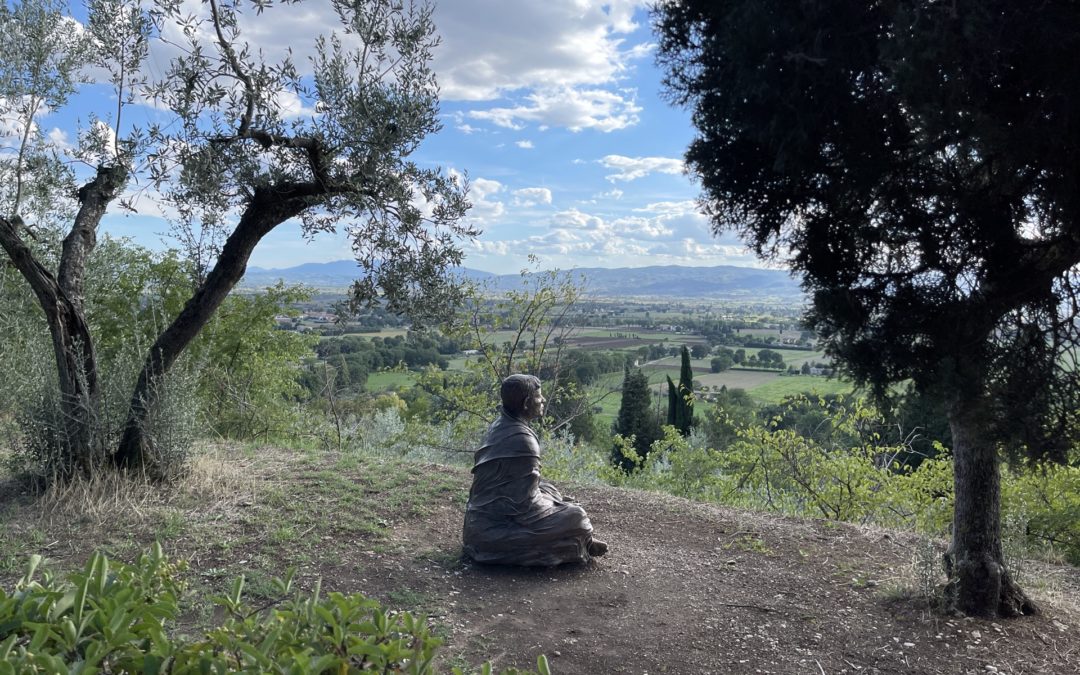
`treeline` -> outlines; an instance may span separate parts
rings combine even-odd
[[[397,367],[417,370],[429,365],[434,365],[444,370],[450,365],[447,356],[461,352],[458,341],[435,334],[411,333],[406,336],[374,337],[346,336],[321,339],[314,348],[314,359],[309,360],[300,377],[300,384],[313,396],[319,395],[326,386],[326,366],[334,369],[337,386],[354,391],[362,391],[371,373]]]

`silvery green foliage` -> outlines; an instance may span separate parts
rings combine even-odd
[[[358,429],[357,449],[363,453],[369,453],[373,451],[386,451],[393,452],[398,450],[396,446],[398,440],[405,431],[405,425],[397,409],[392,408],[378,411],[359,420]]]
[[[30,392],[36,391],[40,382],[47,379],[52,369],[50,344],[47,333],[42,330],[44,321],[32,299],[26,294],[21,277],[14,269],[0,266],[0,334],[2,341],[0,351],[0,430],[5,422],[4,411],[13,410],[16,403],[28,399]],[[26,358],[37,353],[43,358]]]
[[[5,450],[11,454],[5,459],[12,472],[37,484],[43,484],[62,471],[65,458],[61,455],[64,411],[57,394],[55,365],[48,333],[41,328],[44,320],[30,298],[18,291],[23,282],[13,270],[0,267],[0,338],[4,347],[0,350],[0,454]],[[154,408],[147,422],[148,435],[152,437],[155,456],[152,460],[165,476],[174,476],[183,469],[191,445],[206,428],[200,416],[200,403],[197,397],[199,366],[188,358],[155,384],[160,404]],[[163,310],[153,298],[130,297],[128,325],[123,327],[130,337],[114,345],[118,353],[100,363],[103,386],[101,406],[93,420],[96,434],[113,443],[127,412],[127,396],[136,377],[147,346],[140,336],[167,322]],[[112,262],[107,255],[95,255],[90,264],[88,292],[90,299],[114,290],[107,288]],[[125,299],[113,293],[111,299],[118,302]],[[102,253],[107,252],[116,244],[109,244]]]
[[[61,152],[43,132],[38,122],[40,117],[66,104],[78,85],[86,44],[77,23],[62,13],[63,4],[54,0],[40,0],[39,2],[3,3],[0,7],[0,52],[5,56],[0,61],[0,150],[0,216],[17,216],[41,226],[72,210],[74,192],[71,170],[62,162]]]
[[[570,432],[561,431],[543,439],[541,460],[543,467],[543,474],[546,479],[561,481],[571,480],[578,483],[603,484],[609,481],[613,472],[609,460],[609,454],[587,443],[579,444]]]
[[[342,24],[338,31],[313,37],[312,54],[305,64],[294,64],[291,52],[275,62],[265,60],[259,47],[248,42],[242,29],[255,21],[267,3],[213,0],[202,15],[188,15],[189,8],[171,0],[159,0],[149,14],[158,30],[175,41],[178,53],[164,78],[150,84],[145,94],[176,117],[170,125],[152,125],[147,130],[154,149],[148,156],[150,177],[177,213],[177,232],[204,268],[215,258],[236,214],[250,204],[260,189],[309,194],[310,204],[299,215],[306,236],[345,228],[364,276],[354,287],[354,299],[362,303],[383,296],[394,310],[444,313],[458,294],[440,281],[446,269],[462,261],[454,241],[477,232],[458,221],[467,207],[465,184],[434,169],[421,167],[407,158],[427,135],[438,131],[438,87],[428,63],[436,40],[430,6],[398,0],[335,0],[331,3]]]

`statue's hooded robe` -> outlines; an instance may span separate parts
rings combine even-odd
[[[588,545],[592,538],[592,526],[583,508],[565,500],[553,485],[540,479],[540,448],[537,436],[527,423],[501,410],[499,417],[490,427],[480,448],[474,455],[473,482],[466,510],[463,537],[465,554],[477,563],[537,566],[553,566],[570,562],[589,561]]]

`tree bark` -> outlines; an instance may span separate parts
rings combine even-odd
[[[251,253],[260,240],[276,226],[297,215],[310,205],[312,197],[321,190],[316,184],[303,184],[276,189],[262,188],[255,193],[234,231],[228,238],[214,267],[174,321],[164,330],[151,347],[132,395],[121,441],[113,458],[118,467],[129,470],[142,470],[152,477],[161,478],[167,468],[154,461],[152,440],[147,424],[150,413],[158,402],[161,380],[189,344],[198,334],[242,277]]]
[[[99,167],[95,178],[80,189],[78,195],[80,204],[72,229],[64,241],[58,273],[55,277],[37,260],[17,231],[22,218],[0,219],[0,244],[32,289],[46,317],[52,339],[57,369],[63,430],[57,459],[50,468],[66,478],[78,470],[87,475],[104,456],[103,435],[96,433],[95,424],[100,404],[100,388],[94,344],[85,318],[83,299],[86,263],[96,244],[96,230],[110,203],[121,190],[127,179],[127,171],[122,167]]]
[[[89,473],[103,452],[102,440],[94,435],[94,418],[101,399],[93,344],[81,307],[71,301],[51,273],[36,260],[17,232],[13,223],[6,219],[0,219],[0,243],[35,294],[44,313],[51,334],[58,377],[62,430],[55,460],[49,468],[64,479],[78,472]]]
[[[946,587],[946,605],[967,615],[985,617],[1011,617],[1035,613],[1037,609],[1012,578],[1004,563],[1000,515],[1000,465],[997,447],[987,433],[989,426],[984,418],[985,402],[960,394],[952,403],[949,414],[953,445],[955,497],[952,541],[944,559],[948,580]]]

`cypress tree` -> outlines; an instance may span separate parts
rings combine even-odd
[[[680,410],[680,405],[679,401],[678,388],[672,380],[670,376],[667,376],[667,395],[668,403],[666,423],[669,425],[678,427],[678,421]]]
[[[615,432],[625,437],[634,436],[634,450],[643,459],[647,456],[652,444],[659,436],[659,430],[656,418],[651,409],[651,397],[647,376],[639,369],[630,369],[628,365],[624,371],[624,380],[622,390],[622,399],[614,428]],[[617,446],[613,451],[612,462],[628,472],[634,468],[634,463],[624,456]]]
[[[667,423],[675,427],[683,436],[687,436],[693,423],[693,372],[691,367],[689,349],[684,345],[681,351],[681,365],[679,383],[677,388],[669,375],[667,379],[668,385],[668,412]]]

